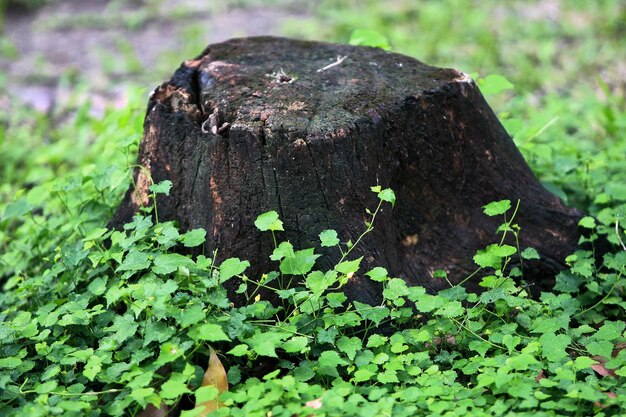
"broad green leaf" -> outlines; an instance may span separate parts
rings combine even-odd
[[[207,314],[204,311],[202,305],[198,304],[194,304],[188,307],[183,310],[182,316],[180,322],[180,326],[183,328],[187,327],[193,324],[197,323],[205,318]]]
[[[58,384],[56,381],[52,380],[35,386],[35,391],[39,394],[44,394],[49,393],[53,391],[57,388]]]
[[[269,231],[267,230],[276,231],[283,231],[283,224],[279,217],[278,213],[275,211],[269,211],[258,216],[254,223],[257,228],[261,231]]]
[[[155,364],[160,366],[173,361],[180,357],[184,354],[185,349],[178,344],[170,342],[167,342],[161,345],[160,352]]]
[[[88,289],[92,294],[97,295],[102,295],[106,290],[107,277],[98,277],[89,283],[87,290]]]
[[[167,254],[160,254],[156,256],[152,270],[154,273],[166,275],[178,270],[179,267],[184,267],[189,268],[196,264],[189,258],[185,256],[175,253],[169,253]]]
[[[199,229],[194,229],[180,236],[180,240],[185,247],[195,247],[200,245],[204,243],[206,239],[206,230],[201,228],[197,228]]]
[[[539,339],[540,344],[541,342],[543,356],[551,362],[557,362],[564,358],[569,356],[566,349],[572,341],[570,337],[564,334],[554,335],[556,334],[549,332],[551,333],[544,333]]]
[[[356,337],[349,337],[343,336],[337,340],[337,347],[341,352],[345,353],[349,360],[353,360],[356,355],[356,353],[362,349],[362,343],[360,339]]]
[[[319,236],[320,238],[322,248],[323,247],[332,247],[337,246],[340,242],[338,238],[337,232],[334,230],[326,230],[322,232],[321,232]]]
[[[294,336],[289,339],[283,343],[282,342],[281,348],[289,353],[300,353],[306,350],[309,342],[308,338],[304,336]]]
[[[12,202],[6,205],[4,211],[3,215],[1,220],[4,220],[14,218],[22,218],[26,214],[30,212],[34,208],[26,200],[22,198]]]
[[[306,275],[313,268],[315,261],[320,255],[314,254],[314,248],[295,251],[293,257],[285,257],[280,264],[280,269],[283,274],[292,275]]]
[[[318,373],[321,375],[325,375],[333,377],[339,377],[338,367],[348,365],[348,362],[339,356],[337,352],[330,350],[322,352],[318,360]]]
[[[116,272],[131,271],[138,271],[143,270],[149,268],[151,263],[149,259],[149,255],[136,249],[132,249],[126,256],[123,261],[116,270]]]
[[[511,208],[511,204],[510,200],[502,200],[493,202],[483,206],[483,211],[486,215],[490,216],[494,216],[503,214],[507,212]]]
[[[244,344],[239,344],[231,349],[231,350],[227,352],[228,354],[236,356],[243,356],[248,355],[249,352],[248,345]]]
[[[253,350],[258,354],[262,356],[277,357],[276,348],[282,347],[282,341],[286,339],[289,335],[281,332],[264,332],[262,333],[257,333],[251,338],[247,340],[248,343]]]
[[[592,337],[597,340],[604,340],[611,341],[620,338],[626,326],[626,323],[619,321],[605,321],[604,323]]]
[[[220,266],[219,273],[220,278],[220,282],[223,283],[232,277],[243,273],[250,264],[248,261],[242,261],[238,258],[229,258],[224,261]]]
[[[363,257],[359,257],[359,258],[349,261],[345,261],[340,263],[335,266],[335,270],[339,272],[340,273],[347,275],[351,273],[355,273],[358,270]]]
[[[224,332],[221,326],[216,324],[208,323],[204,323],[206,324],[197,325],[191,328],[191,329],[188,333],[191,338],[197,341],[207,341],[211,342],[224,341],[230,341],[230,339]]]
[[[185,376],[180,374],[172,374],[169,380],[162,384],[160,388],[160,392],[159,396],[164,399],[174,399],[178,398],[183,395],[191,392],[187,385]]]

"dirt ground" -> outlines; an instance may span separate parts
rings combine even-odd
[[[9,46],[8,52],[0,54],[0,71],[6,75],[6,91],[0,93],[0,100],[4,101],[13,96],[41,111],[46,112],[68,100],[75,86],[87,80],[94,111],[98,113],[108,104],[123,105],[126,88],[130,83],[144,85],[149,90],[168,78],[179,63],[200,53],[206,45],[239,36],[281,35],[284,23],[306,18],[308,13],[293,3],[287,6],[257,6],[235,7],[222,5],[216,6],[214,1],[192,0],[145,1],[59,0],[33,11],[8,10],[5,17],[4,44]]]

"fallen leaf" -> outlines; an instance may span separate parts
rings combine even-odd
[[[228,391],[227,373],[225,369],[214,350],[210,347],[210,354],[207,368],[202,381],[201,386],[211,386],[216,387],[219,393],[215,399],[196,404],[196,408],[201,406],[204,410],[197,417],[204,417],[221,407],[222,405],[218,400],[219,396],[224,392]]]

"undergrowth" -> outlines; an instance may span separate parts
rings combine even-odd
[[[577,101],[566,100],[556,92],[545,93],[536,107],[528,104],[534,99],[500,76],[475,77],[490,101],[502,103],[500,117],[542,183],[566,201],[590,213],[580,223],[589,233],[582,243],[607,238],[614,248],[599,261],[588,245],[567,257],[568,268],[557,276],[555,289],[533,300],[517,282],[522,270],[506,268],[511,258],[534,259],[538,253],[502,244],[503,233],[525,233],[515,225],[516,202],[496,201],[484,207],[485,214],[502,218],[501,228],[494,230],[493,243],[477,253],[474,258],[484,292],[475,295],[456,285],[435,295],[408,284],[379,267],[364,272],[350,252],[354,245],[332,230],[321,233],[319,245],[339,251],[342,260],[329,271],[316,270],[317,248],[296,248],[281,239],[282,224],[276,212],[260,213],[255,226],[275,237],[275,270],[260,276],[246,276],[248,261],[233,258],[216,265],[213,252],[194,257],[179,254],[204,244],[204,230],[181,231],[173,222],[159,222],[155,204],[145,209],[119,231],[104,228],[128,185],[139,139],[145,98],[136,90],[127,108],[107,111],[103,119],[90,116],[88,103],[75,103],[48,116],[17,107],[0,115],[2,157],[0,201],[0,416],[134,416],[151,404],[183,409],[183,417],[202,415],[194,406],[219,397],[222,404],[215,415],[256,416],[526,416],[612,416],[626,413],[625,287],[626,169],[623,159],[626,147],[624,99],[598,80],[602,95],[581,90]],[[383,303],[375,306],[348,301],[340,289],[354,274],[383,283]],[[212,349],[217,351],[231,387],[226,394],[200,384]],[[380,205],[370,208],[370,219],[361,232],[365,240],[381,207],[395,203],[393,191],[374,186]],[[251,304],[233,307],[222,284],[235,279]],[[280,303],[273,305],[257,296],[259,286],[276,293]],[[168,182],[152,185],[153,196],[170,191]],[[481,40],[486,48],[494,41],[485,33]],[[367,31],[353,42],[367,42]],[[390,44],[402,42],[401,31]],[[433,5],[423,13],[437,13]]]

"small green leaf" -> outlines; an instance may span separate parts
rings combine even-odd
[[[276,231],[283,231],[283,224],[279,217],[278,213],[275,211],[269,211],[258,216],[254,223],[257,228],[261,231],[269,231],[267,230]]]
[[[352,33],[349,41],[350,45],[363,46],[367,46],[379,48],[386,50],[392,49],[387,38],[378,32],[368,29],[355,29]]]
[[[162,194],[169,195],[171,187],[172,187],[172,182],[169,180],[165,180],[156,184],[152,184],[149,188],[150,191],[156,194]]]
[[[589,216],[585,216],[579,221],[578,226],[589,229],[592,229],[596,227],[596,223],[594,218]]]
[[[335,270],[341,273],[346,275],[351,273],[355,273],[358,269],[363,257],[358,258],[351,261],[345,261],[340,263],[335,266]]]
[[[383,201],[389,202],[393,206],[395,206],[396,197],[394,192],[392,189],[386,188],[388,189],[384,189],[378,193],[378,198]]]
[[[320,238],[322,248],[323,247],[332,247],[337,246],[340,242],[338,238],[337,232],[334,230],[326,230],[322,232],[321,232],[319,236]]]
[[[540,259],[540,257],[538,253],[535,249],[531,247],[526,247],[521,253],[521,257],[524,259],[529,260]]]
[[[388,272],[385,268],[381,267],[376,267],[365,274],[370,277],[370,279],[374,281],[381,282],[386,281]]]
[[[511,208],[511,204],[510,200],[502,200],[496,201],[483,206],[483,210],[486,215],[490,216],[494,216],[503,214],[507,212]]]
[[[248,345],[244,344],[240,344],[234,347],[229,351],[226,353],[228,354],[236,356],[244,356],[248,354],[249,352]]]
[[[482,78],[478,79],[477,83],[479,87],[482,94],[487,95],[500,93],[500,92],[513,89],[513,84],[503,76],[496,74],[492,74]]]
[[[56,381],[52,380],[38,385],[35,388],[35,390],[38,394],[42,394],[49,393],[53,391],[57,388],[58,384]]]
[[[206,239],[206,230],[201,228],[197,228],[199,229],[194,229],[180,236],[180,240],[185,247],[195,247],[200,245],[204,243]]]

